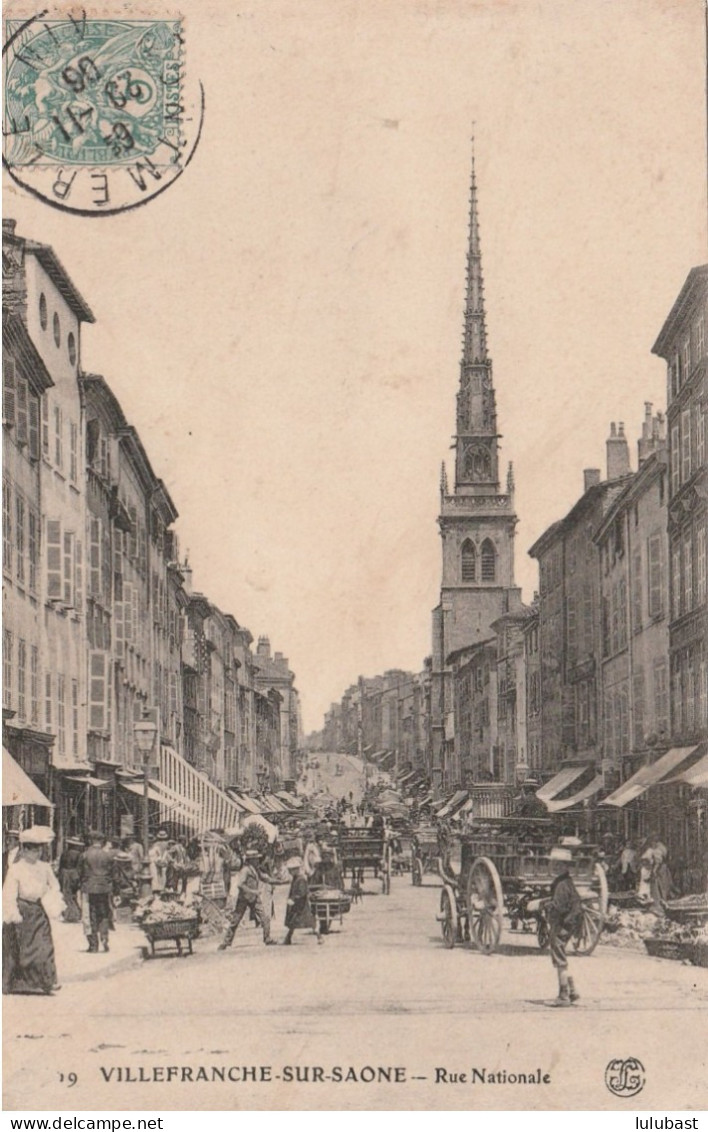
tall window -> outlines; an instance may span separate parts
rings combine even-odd
[[[689,612],[693,607],[693,564],[692,541],[692,533],[690,527],[684,536],[683,545],[683,568],[684,590],[684,611]]]
[[[666,660],[662,658],[654,662],[654,705],[656,728],[659,732],[668,732],[669,720],[668,675]]]
[[[9,575],[12,574],[13,545],[12,534],[13,525],[12,520],[12,490],[11,485],[8,479],[3,477],[3,571]]]
[[[705,462],[705,410],[701,404],[697,404],[695,410],[696,450],[696,466],[698,469],[702,468]]]
[[[79,737],[79,710],[78,681],[73,678],[71,683],[72,699],[72,753],[78,757]]]
[[[65,755],[66,751],[66,687],[65,676],[60,673],[57,676],[57,728],[58,750],[61,756]]]
[[[672,613],[674,618],[680,617],[681,612],[681,556],[680,543],[676,542],[672,550]]]
[[[3,706],[10,709],[12,702],[12,668],[13,636],[11,631],[3,628],[3,646],[2,650],[3,672]]]
[[[617,643],[620,650],[625,648],[627,644],[627,585],[626,578],[621,578],[618,583],[617,594],[618,616],[618,638]]]
[[[707,570],[706,547],[706,529],[704,525],[700,525],[696,532],[696,598],[699,605],[705,603],[707,594]]]
[[[58,469],[62,470],[63,464],[63,414],[60,406],[55,406],[54,411],[55,456],[55,463]]]
[[[29,588],[32,593],[36,592],[37,586],[37,571],[39,560],[39,517],[37,512],[31,509],[28,512],[28,582]]]
[[[632,631],[635,633],[640,631],[642,627],[642,561],[641,550],[637,549],[633,554],[632,559],[632,576],[631,580],[632,596]]]
[[[53,699],[52,674],[48,672],[45,675],[45,725],[48,730],[51,728],[53,715]]]
[[[671,430],[671,492],[674,496],[680,487],[680,454],[679,427],[677,423]]]
[[[496,551],[493,544],[490,539],[485,539],[481,548],[481,580],[484,582],[492,582],[496,580]]]
[[[648,563],[647,567],[648,583],[648,613],[651,618],[659,617],[663,612],[663,571],[662,534],[656,533],[650,536],[647,541],[647,557]]]
[[[635,750],[644,746],[645,710],[644,698],[645,694],[644,689],[644,674],[642,668],[637,668],[633,676],[633,686],[632,690],[633,698],[633,720],[634,724],[633,747]]]
[[[37,646],[31,646],[30,657],[30,720],[32,724],[38,724],[39,720],[39,655]]]
[[[476,548],[471,540],[466,539],[462,545],[461,558],[461,570],[463,582],[475,582],[477,579],[477,559]]]
[[[16,509],[15,543],[16,557],[16,573],[18,582],[22,585],[24,585],[26,577],[25,542],[25,505],[24,498],[16,491],[15,499]]]
[[[70,422],[70,479],[74,484],[77,480],[78,458],[78,427],[74,422]]]
[[[690,409],[686,409],[682,412],[681,431],[681,446],[682,482],[685,483],[690,478],[692,470],[691,415]]]
[[[27,720],[26,709],[26,643],[24,639],[20,638],[18,642],[17,670],[18,684],[18,716],[23,722]]]

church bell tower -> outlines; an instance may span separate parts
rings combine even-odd
[[[454,487],[450,493],[445,465],[441,473],[439,526],[442,542],[442,577],[440,603],[433,612],[433,634],[431,686],[432,774],[434,784],[450,787],[461,781],[461,755],[454,738],[454,707],[451,659],[456,652],[494,637],[490,626],[498,617],[521,607],[521,593],[514,583],[514,536],[516,524],[513,472],[509,464],[504,491],[501,487],[499,467],[499,435],[491,358],[488,354],[476,179],[473,152],[471,184],[463,344],[456,414]]]

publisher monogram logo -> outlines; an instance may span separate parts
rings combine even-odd
[[[644,1067],[638,1059],[630,1057],[623,1059],[614,1059],[609,1062],[605,1071],[605,1082],[609,1091],[618,1097],[632,1097],[638,1094],[644,1086],[646,1078]]]

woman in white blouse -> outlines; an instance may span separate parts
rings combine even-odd
[[[57,980],[54,947],[47,909],[56,917],[62,911],[63,901],[57,879],[50,865],[41,859],[42,846],[51,843],[55,835],[49,827],[33,826],[20,833],[21,853],[8,869],[3,888],[3,994],[22,993],[51,994],[56,987]]]

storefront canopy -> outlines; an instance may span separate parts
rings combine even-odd
[[[298,809],[302,808],[303,804],[302,800],[294,795],[286,791],[278,791],[275,795],[291,809]]]
[[[243,810],[252,814],[260,814],[263,808],[249,796],[239,792],[228,789],[227,794],[232,801]]]
[[[587,765],[567,767],[562,770],[536,791],[536,797],[550,809],[549,803],[587,772]]]
[[[666,780],[670,777],[674,779],[678,777],[682,763],[687,763],[698,747],[677,748],[671,749],[654,763],[648,766],[643,767],[604,800],[600,804],[622,807],[639,797],[651,786]]]
[[[453,816],[457,811],[467,800],[469,796],[467,791],[462,790],[455,793],[451,799],[438,811],[437,818],[445,818]]]
[[[2,806],[25,805],[34,805],[51,808],[52,804],[34,783],[7,750],[3,747],[2,774]]]
[[[144,785],[137,782],[120,781],[120,786],[126,790],[137,796],[144,797]],[[149,782],[148,787],[148,798],[154,802],[165,803],[165,797],[156,790],[154,782]]]
[[[695,787],[708,788],[708,753],[705,753],[699,760],[686,769],[666,780],[668,782],[681,782]]]
[[[582,804],[601,790],[603,785],[603,776],[598,773],[588,784],[571,796],[563,799],[553,799],[546,803],[547,809],[552,813],[564,811],[575,807]]]

